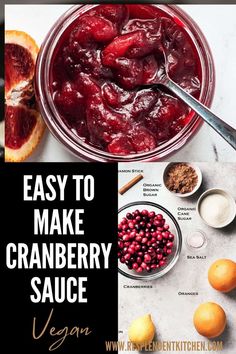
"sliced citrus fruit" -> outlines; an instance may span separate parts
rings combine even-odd
[[[25,160],[33,151],[38,144],[41,138],[45,128],[44,123],[37,109],[36,104],[33,86],[33,81],[35,65],[39,48],[33,39],[25,32],[24,31],[5,31],[5,115],[5,161],[18,162]]]

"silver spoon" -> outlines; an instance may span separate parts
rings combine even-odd
[[[160,84],[165,86],[183,101],[191,108],[220,135],[236,150],[236,130],[218,117],[213,113],[205,106],[192,96],[188,93],[176,83],[169,77],[166,71],[165,64],[161,69],[161,75],[157,75],[158,77],[157,82],[141,86],[144,88],[157,88]]]

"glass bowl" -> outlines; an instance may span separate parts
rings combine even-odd
[[[129,278],[137,280],[142,280],[146,281],[154,279],[161,277],[172,269],[176,263],[179,257],[181,251],[182,245],[182,235],[181,230],[178,223],[174,217],[167,209],[162,206],[152,202],[144,201],[137,201],[128,204],[122,207],[118,211],[118,223],[128,212],[132,212],[131,213],[137,209],[145,209],[149,211],[154,211],[157,213],[161,213],[170,227],[169,231],[175,235],[174,244],[172,249],[172,253],[167,258],[167,264],[164,266],[153,271],[149,273],[145,271],[139,273],[134,270],[130,270],[126,265],[118,260],[118,271],[123,275]]]
[[[35,91],[38,104],[41,114],[51,132],[56,138],[60,142],[71,152],[81,159],[86,161],[115,162],[156,161],[164,158],[169,155],[174,153],[188,142],[197,132],[203,122],[193,111],[190,114],[188,123],[180,132],[171,139],[151,151],[137,154],[123,155],[116,155],[101,150],[87,143],[81,137],[81,139],[67,126],[58,112],[53,101],[53,94],[50,85],[50,67],[55,50],[62,36],[72,23],[82,14],[88,10],[99,5],[93,5],[76,5],[70,8],[66,13],[62,15],[50,30],[43,43],[40,50],[37,61],[35,75]],[[180,23],[188,34],[192,41],[199,59],[201,68],[201,90],[199,100],[209,108],[213,99],[215,84],[215,74],[213,58],[207,41],[200,29],[190,16],[177,6],[173,5],[161,5],[151,4],[166,13],[167,17],[171,16],[176,23]]]

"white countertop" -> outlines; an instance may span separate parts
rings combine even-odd
[[[195,309],[203,302],[216,302],[225,309],[228,323],[225,331],[217,340],[222,340],[224,349],[218,353],[227,354],[236,353],[236,339],[235,335],[236,327],[236,289],[228,294],[221,293],[213,289],[209,284],[207,278],[208,267],[218,258],[228,258],[236,261],[235,245],[236,241],[236,220],[224,229],[214,229],[205,225],[195,211],[190,212],[191,221],[178,221],[183,237],[183,245],[179,259],[173,269],[161,278],[146,282],[129,279],[119,274],[119,332],[119,340],[127,341],[127,330],[130,324],[135,318],[150,313],[156,326],[156,341],[209,341],[197,333],[193,325],[192,320]],[[136,169],[143,170],[144,179],[139,182],[123,195],[119,197],[119,207],[134,201],[149,201],[159,204],[169,210],[176,219],[178,218],[178,207],[194,208],[198,198],[203,191],[210,188],[221,188],[229,191],[236,201],[235,181],[228,176],[236,176],[236,164],[198,163],[203,175],[203,180],[201,188],[196,194],[188,198],[179,198],[169,192],[162,186],[155,197],[143,197],[143,184],[162,183],[162,176],[166,163],[139,164],[119,164],[119,170]],[[196,251],[189,251],[185,243],[187,235],[192,234],[196,229],[204,232],[207,238],[207,245],[204,249]],[[119,172],[119,188],[139,173]],[[127,286],[140,285],[146,284],[153,288],[127,288]],[[198,292],[198,295],[179,295],[178,292]],[[187,259],[187,256],[206,256],[206,259]],[[126,353],[120,350],[120,354]],[[207,354],[203,350],[201,354]]]
[[[206,37],[211,48],[215,62],[216,74],[216,87],[212,110],[227,122],[236,128],[236,104],[235,93],[236,71],[236,5],[180,5],[195,20],[202,30]],[[63,14],[71,5],[5,5],[5,23],[6,29],[14,29],[26,31],[36,40],[38,44],[41,44],[51,27],[61,14]],[[191,142],[173,156],[167,159],[171,161],[181,160],[190,161],[225,161],[236,162],[236,153],[221,137],[205,124]],[[50,133],[46,133],[42,142],[35,152],[28,161],[37,161],[35,162],[48,161],[79,162],[78,158],[74,157],[59,144]]]

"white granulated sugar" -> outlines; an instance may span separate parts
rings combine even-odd
[[[216,226],[216,227],[224,224],[228,219],[230,215],[230,203],[228,199],[224,195],[217,193],[213,194],[211,194],[206,196],[202,201],[200,205],[200,209],[199,210],[202,217],[209,225]]]

